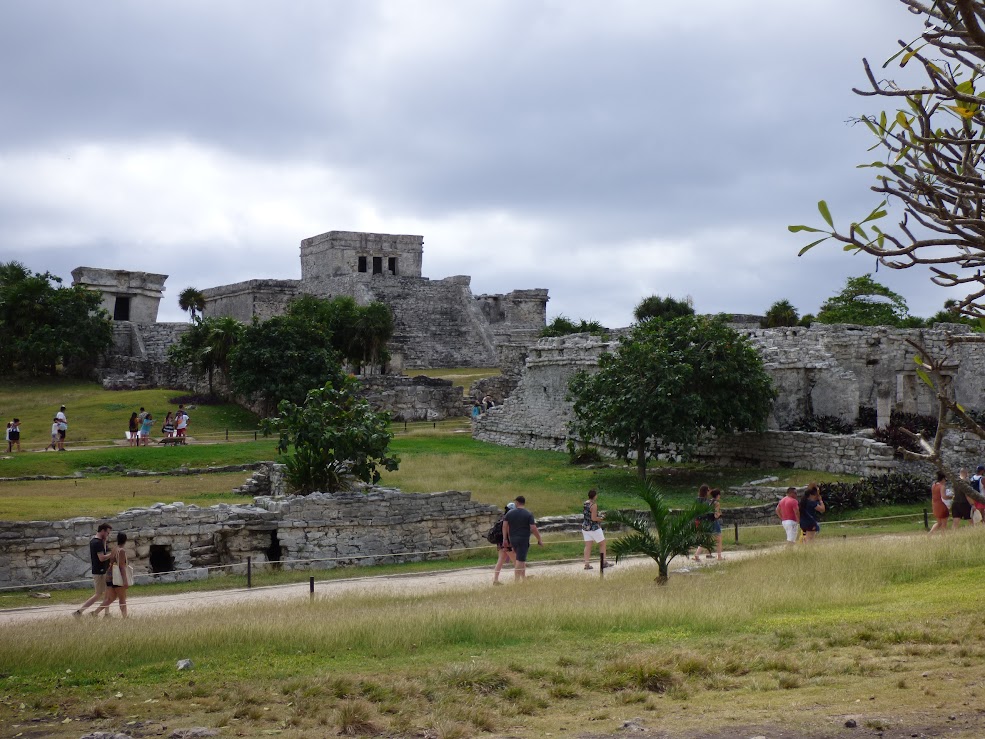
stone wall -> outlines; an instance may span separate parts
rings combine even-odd
[[[167,349],[179,341],[182,334],[189,330],[190,323],[153,323],[113,322],[113,344],[96,365],[93,371],[96,378],[107,389],[137,389],[159,387],[170,388],[207,389],[206,379],[193,376],[186,367],[176,367],[167,362]]]
[[[202,290],[206,300],[203,316],[212,317],[230,316],[243,323],[249,324],[254,317],[261,321],[283,314],[290,302],[301,294],[301,282],[297,280],[250,280],[248,281]]]
[[[168,581],[205,578],[209,566],[234,565],[242,573],[248,556],[257,564],[271,563],[286,569],[331,568],[344,564],[363,565],[444,558],[448,555],[440,551],[485,545],[484,534],[499,517],[499,508],[470,501],[470,493],[453,491],[429,494],[404,494],[392,489],[372,488],[365,492],[281,498],[257,497],[252,505],[221,505],[205,508],[177,503],[130,510],[104,520],[130,537],[127,546],[138,583],[154,580]],[[0,522],[0,586],[54,584],[90,579],[88,543],[100,521],[89,517],[62,521]],[[331,559],[323,562],[289,562],[289,560]]]
[[[435,421],[467,415],[465,401],[460,387],[453,386],[452,381],[423,376],[409,377],[394,375],[373,375],[359,378],[363,394],[375,411],[387,411],[395,421]]]

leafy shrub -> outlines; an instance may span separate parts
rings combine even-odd
[[[569,464],[574,465],[599,464],[603,462],[603,458],[596,448],[585,445],[580,447],[576,446],[574,442],[569,440],[567,447],[569,458]]]
[[[920,434],[929,441],[935,435],[937,427],[937,421],[936,417],[909,413],[894,410],[891,414],[889,427],[876,430],[875,439],[891,446],[896,450],[902,448],[915,452],[922,451],[918,443],[909,436],[903,429],[915,434]],[[903,456],[897,451],[896,456]]]
[[[821,483],[820,489],[827,508],[831,510],[853,510],[868,506],[918,503],[926,501],[929,495],[931,480],[907,473],[894,472],[883,475],[868,477],[854,483],[837,482],[833,483]]]
[[[853,425],[835,416],[825,415],[818,416],[810,415],[797,419],[787,426],[784,430],[846,435],[853,433],[855,429]]]

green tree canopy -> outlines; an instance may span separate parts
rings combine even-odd
[[[330,336],[331,344],[336,353],[358,373],[364,365],[384,365],[390,358],[385,344],[392,338],[395,327],[394,317],[389,307],[379,302],[372,302],[365,306],[358,305],[349,295],[326,299],[304,294],[289,304],[286,315],[317,323]]]
[[[367,401],[358,395],[359,383],[353,378],[339,371],[324,387],[311,390],[301,405],[285,400],[278,405],[278,415],[263,422],[264,434],[275,433],[279,435],[278,453],[288,453],[286,464],[286,479],[294,491],[304,495],[318,491],[333,493],[345,487],[349,478],[375,484],[380,480],[380,467],[390,471],[398,469],[399,458],[388,451],[392,440],[387,413],[373,413]]]
[[[178,365],[190,365],[194,373],[207,375],[210,395],[214,392],[213,381],[215,371],[219,370],[225,375],[227,382],[231,380],[230,363],[231,356],[245,328],[243,324],[230,317],[207,318],[194,322],[189,330],[182,335],[177,343],[168,348],[169,362]]]
[[[234,391],[247,397],[260,400],[263,407],[262,414],[267,415],[283,400],[298,404],[303,403],[310,389],[321,387],[339,372],[341,362],[332,347],[330,335],[321,325],[295,316],[278,316],[246,326],[229,359],[231,383]]]
[[[32,375],[55,374],[59,365],[83,375],[91,371],[94,360],[112,344],[112,325],[106,312],[101,307],[101,294],[80,286],[62,287],[60,278],[47,272],[35,274],[18,262],[0,263],[0,368],[6,371],[20,371]]]
[[[909,316],[906,302],[903,297],[873,279],[868,274],[858,277],[848,278],[845,288],[841,292],[830,298],[822,305],[815,319],[818,323],[833,324],[837,323],[863,325],[901,326],[906,322]]]
[[[599,440],[616,448],[622,458],[635,451],[640,478],[645,477],[647,459],[670,447],[686,457],[704,435],[764,429],[776,393],[759,357],[746,338],[728,326],[723,317],[683,316],[669,321],[647,320],[635,325],[613,352],[602,355],[596,374],[583,371],[573,377],[569,386],[575,418],[570,431],[585,441]]]
[[[790,327],[799,325],[800,320],[797,309],[787,300],[783,299],[775,302],[769,308],[761,322],[762,328]]]
[[[203,292],[194,287],[186,287],[179,295],[179,305],[180,309],[190,314],[190,318],[194,322],[200,313],[204,312],[206,301]]]
[[[684,300],[680,300],[670,297],[661,297],[654,294],[641,300],[634,310],[634,316],[637,321],[642,321],[656,318],[657,319],[667,320],[684,316],[693,315],[695,312],[690,298]]]

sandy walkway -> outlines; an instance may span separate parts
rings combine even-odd
[[[431,573],[358,577],[335,580],[319,580],[318,570],[311,573],[315,578],[315,596],[322,598],[345,594],[422,593],[491,587],[492,565]],[[309,582],[231,590],[202,591],[162,596],[141,596],[139,587],[127,601],[131,617],[181,613],[208,607],[237,607],[262,601],[310,598]],[[44,619],[70,619],[76,604],[59,604],[13,609],[0,611],[0,626]],[[599,577],[598,569],[586,573],[580,561],[575,562],[531,564],[527,572],[537,578],[565,576]],[[716,560],[703,559],[700,563],[678,557],[672,562],[671,571],[678,571],[714,565]],[[606,573],[632,568],[649,567],[656,573],[656,565],[648,558],[629,558]],[[726,562],[752,556],[755,552],[728,552]],[[504,568],[502,579],[505,587],[513,585],[512,568]],[[119,607],[114,603],[112,611],[114,617],[119,617]],[[90,618],[91,608],[83,618]]]

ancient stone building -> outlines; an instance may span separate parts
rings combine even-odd
[[[503,295],[472,295],[469,276],[456,276],[433,280],[422,276],[423,240],[421,236],[332,231],[302,240],[300,248],[301,280],[254,280],[206,289],[206,316],[228,315],[245,322],[282,313],[289,301],[303,293],[327,298],[347,295],[364,305],[375,300],[387,304],[394,312],[396,326],[390,349],[398,366],[417,367],[497,366],[497,344],[533,339],[546,323],[547,289],[519,290]]]
[[[78,267],[72,271],[73,286],[80,286],[102,293],[102,306],[115,321],[130,321],[138,323],[153,323],[157,321],[159,305],[162,298],[167,275],[86,267]]]

